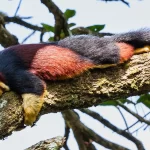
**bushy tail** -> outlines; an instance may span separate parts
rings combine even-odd
[[[139,48],[143,47],[147,45],[150,45],[150,29],[141,29],[139,30],[130,32],[121,34],[117,34],[113,36],[112,35],[112,39],[116,42],[124,42],[132,45],[133,46],[135,47],[133,48]]]
[[[72,36],[59,41],[58,44],[59,46],[67,48],[71,50],[73,50],[83,57],[87,58],[91,60],[96,64],[114,64],[126,61],[131,58],[133,54],[137,54],[145,52],[149,51],[150,49],[150,29],[142,29],[140,30],[121,34],[117,34],[113,36],[100,38],[96,36],[88,35],[86,35]],[[143,49],[140,49],[146,46],[149,46]]]

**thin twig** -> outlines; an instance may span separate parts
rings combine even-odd
[[[36,31],[34,31],[26,37],[22,42],[23,43],[29,39]]]
[[[20,19],[30,19],[34,17],[31,16],[27,16],[29,17],[20,17]]]
[[[145,124],[142,125],[138,128],[131,133],[133,134],[145,126],[147,125]]]
[[[142,130],[146,130],[149,126],[147,124],[146,127]]]
[[[139,120],[137,121],[127,128],[123,130],[125,131],[128,130],[134,126],[139,122]],[[149,112],[142,117],[145,118],[146,116],[150,114],[150,112]]]
[[[43,40],[44,32],[41,32],[40,37],[40,41],[42,44]]]
[[[138,115],[138,110],[135,104],[134,106],[135,110]]]
[[[130,6],[128,2],[124,0],[101,0],[107,2],[109,1],[110,2],[116,1],[120,1],[125,4],[125,5]]]
[[[118,106],[117,108],[121,115],[123,119],[126,126],[127,129],[128,127],[128,125],[126,120],[122,112]],[[129,133],[129,130],[128,131]]]
[[[147,124],[150,125],[150,121],[145,119],[136,113],[131,110],[120,102],[121,101],[116,101],[118,105],[131,114],[138,119],[138,120]]]
[[[16,16],[18,12],[21,5],[22,0],[20,0],[18,6],[14,15],[15,16]]]

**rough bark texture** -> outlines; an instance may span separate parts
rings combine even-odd
[[[60,149],[63,145],[65,141],[65,138],[63,137],[57,136],[59,137],[57,137],[50,139],[38,142],[38,143],[24,150],[60,150]]]
[[[17,36],[15,36],[10,33],[9,32],[5,27],[5,24],[3,16],[2,17],[0,13],[0,44],[4,47],[9,47],[10,46],[19,44],[18,41],[19,40],[15,37]]]
[[[78,77],[64,81],[51,82],[47,83],[48,87],[49,95],[45,99],[45,103],[41,113],[41,115],[51,112],[56,112],[68,109],[80,108],[89,107],[95,105],[95,106],[104,101],[115,99],[114,100],[124,97],[127,97],[140,94],[145,93],[150,91],[150,53],[144,53],[140,55],[136,55],[132,57],[131,61],[118,66],[105,69],[96,69],[89,71]],[[7,92],[1,97],[0,102],[0,139],[6,136],[16,129],[23,126],[23,116],[21,104],[22,104],[21,98],[12,92]]]

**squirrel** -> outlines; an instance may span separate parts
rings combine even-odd
[[[96,36],[88,35],[80,35],[68,37],[59,41],[50,43],[28,44],[18,45],[12,46],[0,51],[0,96],[3,92],[11,90],[21,95],[23,100],[24,120],[25,125],[31,125],[35,122],[38,115],[42,107],[46,93],[46,80],[62,80],[75,77],[80,74],[89,69],[98,68],[104,68],[113,66],[124,62],[128,60],[135,54],[142,53],[150,51],[150,30],[146,29],[141,29],[141,30],[129,32],[121,34],[117,34],[109,37],[104,37],[100,38]]]

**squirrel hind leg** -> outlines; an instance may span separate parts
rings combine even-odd
[[[44,102],[44,98],[47,94],[47,93],[46,89],[41,96],[40,94],[40,96],[32,93],[28,93],[22,94],[23,101],[24,117],[24,124],[32,126],[34,122],[35,122],[40,111],[42,107]]]

